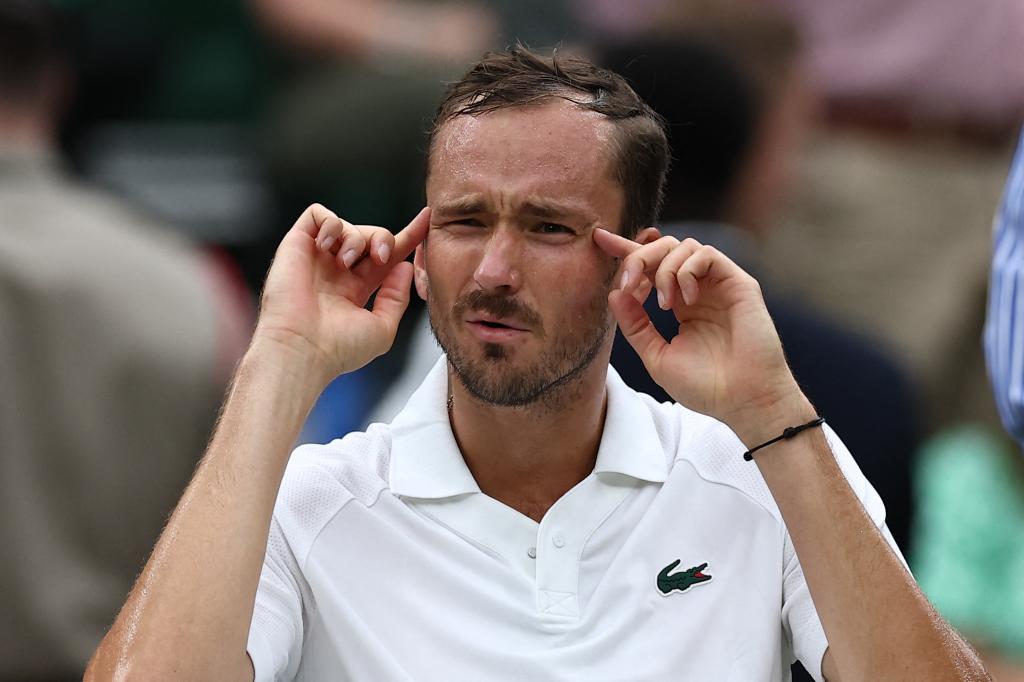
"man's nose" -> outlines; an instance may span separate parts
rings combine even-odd
[[[500,228],[495,230],[485,244],[482,256],[474,275],[474,280],[481,289],[486,290],[502,289],[506,293],[513,293],[519,289],[522,283],[522,278],[519,266],[522,245],[512,229]]]

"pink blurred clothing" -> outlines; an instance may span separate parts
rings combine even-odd
[[[978,3],[955,0],[766,0],[792,12],[806,35],[811,72],[824,93],[832,99],[870,99],[901,104],[922,115],[1004,122],[1024,114],[1024,0],[987,0]]]

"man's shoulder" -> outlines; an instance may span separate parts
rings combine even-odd
[[[299,446],[292,453],[281,484],[274,515],[286,530],[298,527],[318,530],[349,503],[354,502],[371,508],[388,487],[388,472],[390,461],[390,431],[386,425],[373,424],[365,432],[355,432],[325,444],[307,444]]]
[[[732,430],[725,424],[709,416],[699,413],[673,402],[659,402],[645,394],[639,394],[650,411],[670,461],[670,475],[680,475],[689,470],[704,484],[730,487],[760,509],[770,514],[781,523],[781,514],[756,465],[743,460],[742,456],[746,448]]]

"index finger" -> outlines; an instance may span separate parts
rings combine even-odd
[[[624,257],[641,247],[641,244],[618,235],[602,228],[595,228],[592,233],[595,244],[609,255],[620,258]]]
[[[407,258],[425,238],[429,229],[430,207],[424,207],[410,223],[395,236],[394,253],[391,258],[391,262],[399,262]]]

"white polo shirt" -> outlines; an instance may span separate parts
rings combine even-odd
[[[594,472],[557,501],[539,524],[482,493],[465,464],[451,431],[446,408],[447,374],[443,357],[395,420],[322,446],[301,446],[292,455],[276,505],[248,643],[258,680],[634,681],[649,680],[786,680],[795,656],[818,681],[826,642],[783,520],[755,464],[742,461],[743,445],[727,427],[712,419],[630,390],[610,367],[607,415]],[[831,446],[855,492],[898,553],[884,525],[884,507],[842,443],[829,431]]]

